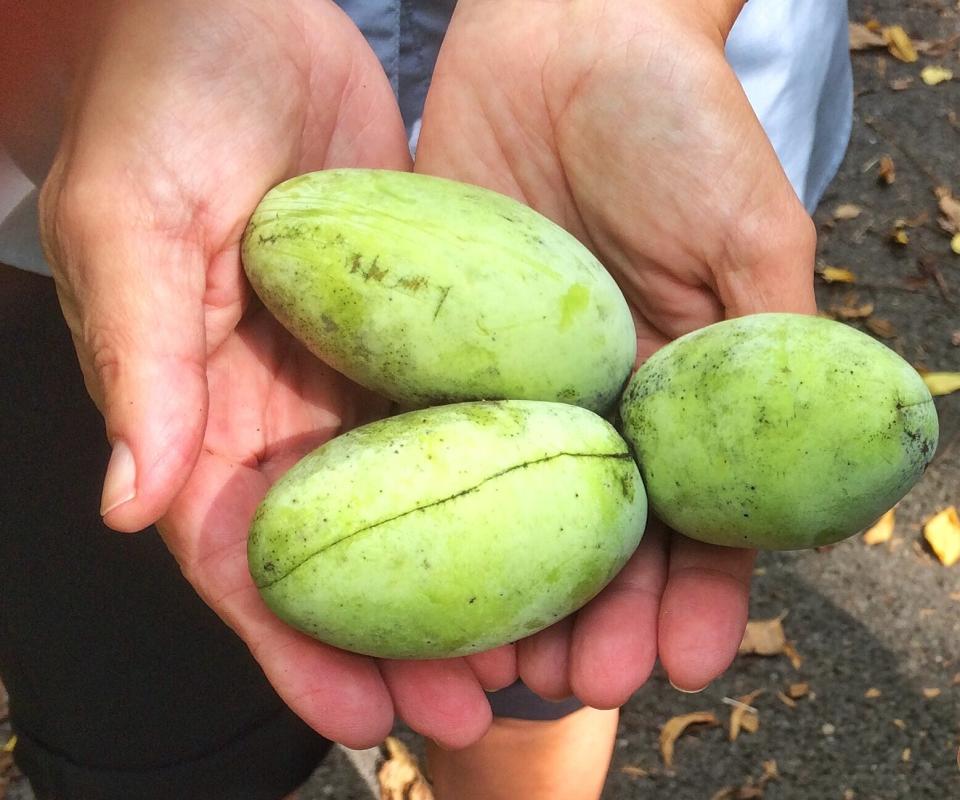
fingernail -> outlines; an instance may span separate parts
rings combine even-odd
[[[670,685],[676,690],[682,693],[689,694],[697,694],[702,692],[709,687],[710,683],[709,682],[702,687],[698,689],[692,690],[684,689],[678,686],[670,679]]]
[[[132,452],[127,444],[121,440],[117,440],[114,444],[104,482],[100,513],[104,516],[120,506],[128,502],[136,497],[136,466]]]

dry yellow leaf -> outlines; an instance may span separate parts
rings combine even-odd
[[[830,308],[831,313],[836,318],[844,320],[848,320],[863,319],[868,317],[874,312],[874,304],[869,302],[861,305],[847,305]]]
[[[851,270],[844,268],[828,266],[824,266],[819,271],[820,276],[828,283],[856,283],[856,276]]]
[[[809,693],[809,684],[804,682],[792,683],[788,688],[787,693],[792,699],[799,699],[805,696]]]
[[[947,395],[960,390],[960,372],[929,372],[921,375],[932,395],[937,396]]]
[[[641,767],[633,765],[625,765],[620,768],[620,772],[634,778],[645,778],[650,776],[649,771]]]
[[[875,545],[884,543],[890,540],[895,529],[895,509],[891,508],[871,527],[863,534],[863,541],[868,545]]]
[[[415,758],[401,741],[393,737],[388,737],[385,741],[388,756],[377,772],[381,800],[433,800],[434,796],[431,787],[421,772]]]
[[[923,688],[923,694],[926,699],[934,699],[940,696],[942,690],[938,688]]]
[[[771,619],[763,620],[752,620],[747,623],[746,629],[738,651],[741,654],[752,654],[764,656],[772,656],[782,654],[786,643],[786,639],[782,624],[782,616]]]
[[[954,506],[950,506],[934,516],[924,525],[924,537],[942,564],[950,567],[960,559],[960,519]]]
[[[950,246],[952,251],[956,254],[960,255],[960,233],[957,233],[951,238],[951,242]]]
[[[897,25],[883,27],[882,34],[890,53],[899,60],[909,63],[917,62],[918,55],[910,38],[902,26]]]
[[[783,692],[778,691],[777,696],[784,704],[791,708],[797,708],[797,702],[791,698]]]
[[[793,644],[794,643],[787,641],[783,648],[783,654],[787,656],[795,670],[799,670],[802,667],[803,659]]]
[[[758,711],[750,706],[758,696],[763,694],[765,690],[761,688],[735,699],[730,717],[729,732],[729,741],[735,741],[741,729],[745,730],[750,733],[754,733],[759,727]]]
[[[864,697],[868,699],[874,699],[881,696],[881,692],[878,688],[872,687],[865,692]]]
[[[864,24],[860,23],[851,22],[848,27],[849,33],[849,46],[851,50],[863,50],[883,47],[886,46],[886,41],[882,35]]]
[[[894,183],[896,179],[896,170],[894,161],[890,156],[886,155],[879,160],[878,177],[880,181],[888,185]]]
[[[841,204],[834,209],[833,216],[834,220],[850,220],[859,217],[862,212],[862,208],[855,204]]]
[[[954,197],[950,189],[943,186],[938,186],[935,190],[935,194],[938,199],[938,206],[942,216],[938,221],[941,227],[947,232],[952,234],[960,232],[960,200]]]
[[[725,786],[714,793],[710,798],[710,800],[734,800],[739,787],[733,786]]]
[[[920,73],[922,81],[927,85],[932,86],[947,81],[952,80],[954,76],[952,70],[940,66],[930,65],[923,68]]]
[[[905,730],[907,726],[905,722],[901,719],[895,719],[891,722],[900,730]]]
[[[882,338],[894,338],[898,335],[896,330],[892,323],[888,320],[871,316],[865,323],[866,327],[874,334]]]
[[[890,238],[893,243],[901,245],[906,245],[910,242],[909,236],[905,229],[901,228],[896,228],[891,231]]]
[[[691,725],[702,725],[715,726],[720,724],[713,712],[702,711],[704,712],[694,712],[674,717],[667,721],[662,728],[659,739],[662,756],[666,767],[672,767],[673,762],[675,742]]]
[[[906,747],[902,752],[901,757],[901,761],[905,763],[909,762],[912,756],[912,752],[910,747]]]

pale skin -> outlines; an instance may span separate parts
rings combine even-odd
[[[428,748],[439,798],[597,797],[609,760],[619,707],[646,681],[658,657],[676,687],[698,691],[730,665],[746,620],[753,553],[698,544],[652,525],[632,561],[606,590],[578,614],[525,641],[470,658],[424,662],[377,661],[324,646],[282,625],[263,606],[246,570],[245,541],[248,518],[270,484],[303,453],[344,430],[384,413],[387,405],[312,358],[259,305],[244,282],[237,249],[245,221],[264,191],[287,176],[340,165],[410,169],[402,120],[379,63],[351,22],[330,2],[142,2],[120,3],[104,16],[76,64],[63,136],[42,196],[43,235],[88,388],[102,411],[114,450],[104,487],[103,518],[118,531],[137,531],[155,522],[191,584],[248,645],[282,698],[318,732],[352,747],[373,746],[388,733],[396,716],[439,745]],[[416,169],[488,186],[521,199],[565,226],[594,250],[622,286],[636,318],[640,361],[675,336],[728,316],[767,310],[813,311],[813,230],[723,55],[723,42],[740,4],[718,0],[637,3],[626,0],[461,0],[444,45],[427,103]],[[554,724],[493,720],[483,690],[505,687],[518,676],[544,697],[575,695],[595,708]]]

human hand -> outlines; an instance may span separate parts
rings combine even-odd
[[[557,2],[522,0],[460,0],[442,49],[427,102],[415,169],[482,185],[521,199],[574,233],[591,248],[619,281],[635,316],[640,363],[673,338],[724,318],[765,311],[815,312],[812,278],[815,232],[724,55],[724,41],[742,3],[731,0],[685,0],[639,4],[625,0]],[[700,690],[727,667],[735,655],[746,622],[753,552],[696,543],[652,521],[636,554],[611,585],[578,614],[516,645],[519,674],[532,689],[549,698],[575,693],[585,703],[602,708],[620,705],[647,679],[658,655],[672,683],[685,690]]]
[[[491,719],[483,689],[512,682],[516,667],[510,647],[466,661],[383,664],[318,643],[284,625],[264,606],[247,571],[246,532],[255,507],[271,483],[303,454],[339,432],[385,412],[385,404],[314,358],[278,325],[250,293],[241,268],[238,245],[249,215],[266,190],[287,177],[316,169],[349,166],[409,168],[403,123],[384,73],[360,33],[331,2],[176,1],[116,3],[76,82],[65,132],[41,197],[43,237],[89,391],[103,413],[114,449],[105,483],[102,512],[108,526],[132,532],[157,521],[162,536],[200,596],[245,640],[281,697],[309,724],[328,737],[354,747],[375,745],[391,730],[395,708],[422,732],[451,747],[478,739]]]

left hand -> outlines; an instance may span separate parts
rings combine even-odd
[[[427,102],[415,169],[485,186],[520,199],[566,228],[588,245],[619,281],[635,316],[640,363],[675,337],[728,317],[767,311],[815,312],[812,273],[816,234],[724,55],[724,42],[742,3],[731,0],[572,0],[564,3],[526,0],[460,0],[441,52]],[[753,552],[705,545],[667,531],[653,520],[637,552],[615,581],[577,615],[517,644],[518,670],[527,685],[547,698],[574,694],[589,705],[604,708],[619,706],[648,678],[658,654],[672,684],[690,692],[704,687],[731,664],[746,625]]]

